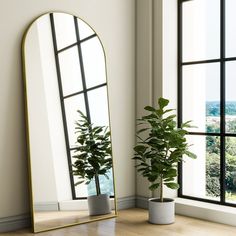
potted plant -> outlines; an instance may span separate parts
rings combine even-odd
[[[175,200],[163,197],[163,189],[164,185],[169,188],[174,189],[178,189],[179,187],[178,183],[176,183],[175,179],[177,175],[177,164],[183,160],[183,155],[196,159],[196,155],[188,150],[189,146],[186,140],[185,136],[188,132],[184,129],[190,127],[190,121],[183,123],[181,127],[177,128],[174,114],[170,115],[168,113],[174,110],[172,109],[165,109],[169,102],[169,100],[163,98],[159,98],[158,103],[158,109],[147,105],[144,109],[151,113],[138,120],[141,127],[137,132],[138,143],[134,148],[135,153],[133,159],[137,161],[136,167],[138,172],[140,172],[150,183],[149,189],[153,191],[159,188],[159,198],[153,198],[149,199],[149,222],[156,224],[170,224],[174,222],[174,215],[175,211],[174,206],[174,201]]]
[[[95,181],[96,191],[96,195],[88,196],[89,215],[98,215],[107,214],[111,212],[110,202],[110,198],[108,194],[102,194],[101,191],[99,179],[99,176],[103,175],[108,178],[107,172],[112,168],[112,157],[110,136],[110,132],[106,126],[93,126],[89,121],[87,117],[80,111],[78,111],[81,117],[81,119],[76,122],[76,133],[78,134],[77,139],[77,144],[74,150],[75,154],[71,157],[75,160],[72,165],[72,169],[73,175],[79,177],[79,181],[75,183],[75,186],[85,182],[87,185],[93,180]]]

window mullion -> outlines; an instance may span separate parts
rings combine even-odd
[[[225,188],[226,190],[225,181],[225,165],[226,167],[225,160],[225,59],[225,8],[225,0],[221,0],[220,5],[220,32],[220,55],[221,59],[220,66],[220,74],[221,72],[220,79],[220,100],[221,98],[220,107],[220,113],[221,117],[220,124],[221,135],[220,150],[220,157],[221,155],[220,164],[220,187],[221,193],[220,197],[221,203],[225,204]]]
[[[177,104],[178,102],[177,118],[178,120],[177,121],[178,127],[180,127],[182,123],[182,2],[183,1],[179,0],[178,5],[178,89],[177,95],[178,93],[178,99]],[[183,182],[182,177],[183,179],[182,173],[183,169],[182,166],[182,162],[181,162],[179,163],[178,164],[178,183],[180,184],[180,188],[178,190],[178,196],[182,196],[183,195],[182,182]]]
[[[86,113],[88,120],[91,124],[91,118],[90,114],[88,98],[87,91],[86,81],[85,76],[83,60],[82,51],[81,47],[79,31],[77,19],[78,18],[74,17],[75,28],[77,43],[78,41],[77,47],[78,45],[78,51],[80,64],[81,74],[82,82],[84,93],[84,97]]]

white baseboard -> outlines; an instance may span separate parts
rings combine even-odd
[[[146,209],[148,209],[148,200],[149,198],[148,197],[136,196],[136,207]]]
[[[130,208],[134,208],[136,205],[135,196],[131,196],[127,197],[117,198],[117,206],[118,210],[126,209]]]
[[[194,201],[186,199],[177,198],[175,199],[176,205],[176,214],[184,215],[214,222],[226,224],[236,226],[235,217],[236,219],[236,209],[231,207],[222,206],[208,203]],[[12,231],[28,227],[30,227],[31,223],[29,214],[25,214],[21,215],[13,216],[10,217],[0,218],[0,233]],[[147,209],[148,207],[148,198],[140,196],[135,197],[134,195],[129,197],[117,198],[117,204],[118,210],[126,209],[135,207]]]
[[[24,228],[26,228],[30,227],[31,223],[30,215],[28,214],[23,214],[21,215],[14,216],[8,217],[0,218],[0,233],[6,232],[13,231]]]
[[[34,210],[37,211],[57,211],[59,210],[59,206],[58,202],[36,202],[34,205]]]
[[[59,209],[63,211],[78,210],[78,211],[81,210],[88,210],[88,201],[86,200],[69,200],[67,201],[63,201],[59,202]],[[110,199],[111,209],[114,209],[114,199]]]
[[[0,233],[13,231],[21,229],[30,227],[31,223],[31,219],[29,214],[24,214],[22,215],[12,216],[10,217],[0,218]],[[127,197],[119,198],[117,200],[117,204],[118,210],[131,208],[135,207],[135,196],[129,196],[131,197]],[[48,204],[42,203],[38,203],[34,205],[35,209],[43,211],[48,210],[58,210],[58,204],[56,203],[46,203]]]
[[[231,207],[222,206],[208,203],[194,201],[180,198],[175,198],[176,206],[176,214],[184,215],[214,222],[226,224],[236,226],[235,217],[236,219],[236,209]],[[24,214],[22,215],[0,218],[0,233],[12,231],[28,227],[30,227],[31,223],[29,214]],[[117,198],[117,204],[118,210],[126,209],[135,207],[147,209],[148,207],[148,198],[140,196],[135,197],[134,195],[129,197]]]

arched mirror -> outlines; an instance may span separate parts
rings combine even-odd
[[[92,28],[86,23],[77,17],[64,13],[50,13],[39,17],[31,24],[24,36],[22,47],[25,91],[26,97],[29,160],[32,203],[33,232],[39,232],[61,227],[114,217],[116,213],[111,142],[108,102],[105,55],[100,39]]]

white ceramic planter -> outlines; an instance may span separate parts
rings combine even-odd
[[[160,200],[156,198],[152,198],[150,199],[149,200],[149,222],[155,224],[170,224],[174,223],[175,219],[175,204],[173,199],[164,198],[164,202],[160,202]]]
[[[88,196],[87,201],[88,199],[88,205],[89,213],[91,216],[94,215],[102,215],[111,213],[111,211],[110,198],[108,194],[102,194],[98,195]]]

